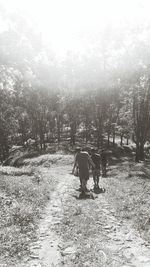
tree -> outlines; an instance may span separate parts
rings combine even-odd
[[[134,137],[133,139],[136,144],[136,159],[137,163],[140,160],[144,160],[144,145],[147,139],[148,132],[150,128],[150,79],[145,75],[141,76],[136,86],[134,87],[133,92],[133,121]]]

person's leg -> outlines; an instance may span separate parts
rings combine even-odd
[[[80,176],[79,175],[80,185],[80,189],[82,186],[82,180]]]
[[[79,189],[77,190],[82,191],[82,177],[80,173],[79,174],[79,183],[80,181]]]
[[[82,182],[84,192],[89,192],[89,191],[87,187],[87,182],[89,178],[89,177],[88,173],[87,175],[83,177]]]
[[[82,182],[81,187],[82,191],[86,192],[87,190],[86,184],[86,180],[83,178],[82,177]]]
[[[105,176],[106,176],[106,164],[107,163],[103,162],[102,167],[102,175]]]
[[[96,184],[96,179],[95,170],[93,170],[93,175],[94,187]]]
[[[99,187],[99,183],[101,172],[99,168],[98,171],[98,178],[97,179],[98,183],[98,187]]]
[[[106,163],[104,163],[104,174],[106,177]]]
[[[99,185],[99,174],[97,174],[97,188]]]
[[[81,189],[81,191],[84,191],[85,193],[86,189],[86,183],[85,178],[81,173],[79,177],[80,177]]]
[[[97,168],[95,171],[95,182],[94,186],[97,187],[99,183],[99,170]]]

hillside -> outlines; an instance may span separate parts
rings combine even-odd
[[[150,241],[149,206],[150,202],[149,187],[149,177],[142,171],[149,169],[142,164],[136,164],[130,161],[126,158],[109,166],[108,177],[101,179],[100,183],[107,191],[103,194],[95,195],[96,199],[77,200],[79,193],[77,189],[79,185],[78,177],[71,175],[73,156],[60,154],[53,155],[44,155],[34,158],[24,160],[24,166],[19,168],[9,167],[0,167],[0,174],[1,220],[1,232],[2,240],[0,249],[1,253],[0,262],[2,266],[20,267],[45,266],[64,266],[68,267],[75,266],[99,266],[127,266],[148,267],[150,263]],[[92,177],[90,178],[88,187],[92,189],[93,185]]]

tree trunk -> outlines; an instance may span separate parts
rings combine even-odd
[[[72,122],[70,125],[71,129],[70,130],[70,145],[73,146],[75,145],[75,141],[76,127],[76,122]]]
[[[102,149],[103,146],[103,136],[101,131],[100,136],[100,143]]]
[[[57,134],[58,146],[60,142],[60,117],[61,116],[57,115]]]
[[[85,139],[86,137],[86,144],[88,142],[89,138],[89,132],[87,126],[86,129],[86,134]]]
[[[136,142],[136,151],[135,162],[139,162],[140,158],[139,157],[139,142]]]
[[[139,153],[140,160],[144,160],[144,143],[142,142],[140,142]]]
[[[100,136],[98,131],[97,142],[97,148],[100,148]]]
[[[109,149],[110,141],[110,133],[108,131],[107,136],[107,145]]]
[[[9,152],[8,139],[6,137],[2,137],[1,141],[1,145],[2,157],[3,161],[4,160],[9,156]]]
[[[138,162],[141,160],[141,161],[144,160],[144,142],[139,142],[141,141],[137,142],[136,143],[136,154],[135,161]]]
[[[121,134],[120,137],[120,144],[122,147],[123,143],[123,134]]]
[[[43,149],[42,142],[41,136],[40,138],[40,145],[41,151]]]

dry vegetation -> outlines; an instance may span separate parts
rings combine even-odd
[[[68,264],[65,266],[70,266],[74,264],[81,266],[87,262],[93,264],[89,266],[105,266],[106,256],[110,253],[104,249],[103,243],[110,242],[107,233],[107,227],[104,231],[103,225],[109,226],[110,223],[107,217],[107,211],[111,213],[112,209],[117,222],[123,221],[140,232],[141,236],[145,239],[148,246],[150,239],[150,222],[149,215],[150,211],[149,174],[149,162],[135,164],[130,157],[124,157],[120,160],[114,157],[110,156],[112,160],[110,161],[108,177],[101,180],[102,186],[106,188],[106,193],[101,195],[95,200],[78,201],[73,197],[72,191],[68,191],[64,200],[64,216],[61,226],[59,224],[57,230],[67,245],[63,245],[62,254],[67,252],[67,248],[75,249],[75,253],[70,253],[74,258],[66,258],[62,255],[64,260],[63,264]],[[51,166],[61,166],[68,171],[70,168],[73,160],[72,156],[61,154],[50,155],[50,153],[33,158],[25,158],[21,161],[24,166],[17,168],[6,166],[0,168],[0,226],[1,224],[0,232],[1,242],[0,247],[1,261],[6,263],[6,266],[10,266],[9,262],[13,263],[17,259],[21,259],[30,254],[29,244],[37,238],[38,223],[46,204],[50,197],[50,192],[54,189],[57,177],[53,177],[53,172],[51,172]],[[98,250],[90,250],[99,242]],[[78,186],[78,179],[73,187]],[[103,204],[102,199],[106,200]],[[100,237],[102,242],[98,241]],[[104,207],[105,203],[109,204]],[[94,263],[91,263],[94,258]],[[59,175],[58,172],[55,176]]]
[[[49,189],[50,185],[48,181],[44,180],[39,184],[33,180],[33,177],[25,175],[19,176],[11,176],[1,175],[0,180],[0,205],[1,229],[0,234],[1,236],[0,253],[4,257],[8,256],[12,257],[16,256],[21,258],[25,253],[29,252],[28,249],[29,242],[35,237],[36,229],[38,223],[38,219],[45,203],[48,199],[49,195]]]
[[[149,162],[136,163],[126,159],[116,165],[110,166],[108,176],[108,180],[107,184],[109,192],[108,198],[111,204],[116,207],[117,216],[128,221],[130,223],[142,234],[140,235],[150,243],[150,215],[149,217],[150,211],[150,177]]]
[[[42,175],[42,171],[40,171],[40,168],[32,167],[41,165],[42,168],[42,161],[43,163],[43,167],[47,166],[48,167],[53,163],[62,158],[62,156],[49,156],[45,155],[45,161],[43,156],[35,158],[30,161],[26,160],[26,164],[28,164],[28,166],[20,168],[8,167],[0,167],[0,227],[0,236],[1,240],[0,247],[0,253],[1,257],[0,261],[9,262],[10,259],[15,261],[16,257],[21,259],[25,255],[31,252],[29,250],[29,245],[31,241],[36,238],[36,231],[38,227],[38,222],[41,215],[43,209],[50,197],[50,193],[53,189],[54,185],[53,177]]]
[[[61,230],[59,225],[57,231],[59,231],[63,241],[60,246],[62,257],[62,266],[82,266],[91,266],[95,267],[106,266],[121,266],[126,263],[127,259],[123,255],[121,251],[124,247],[129,246],[131,253],[134,252],[136,241],[133,232],[138,233],[138,231],[143,239],[143,243],[145,247],[150,247],[150,224],[149,217],[150,209],[149,178],[145,176],[145,168],[149,168],[143,163],[135,164],[132,160],[126,157],[119,161],[121,162],[115,161],[109,166],[108,177],[101,179],[101,186],[106,188],[106,194],[100,194],[95,200],[89,199],[81,201],[73,197],[72,193],[68,191],[68,195],[67,202],[64,206],[64,218],[61,225]],[[125,238],[130,235],[130,244],[126,244]],[[90,188],[94,185],[91,178],[89,185]],[[135,259],[138,254],[138,248],[135,254]],[[121,234],[119,236],[115,236],[118,232]],[[126,232],[121,233],[124,228]],[[76,183],[76,188],[78,185],[78,180]]]

